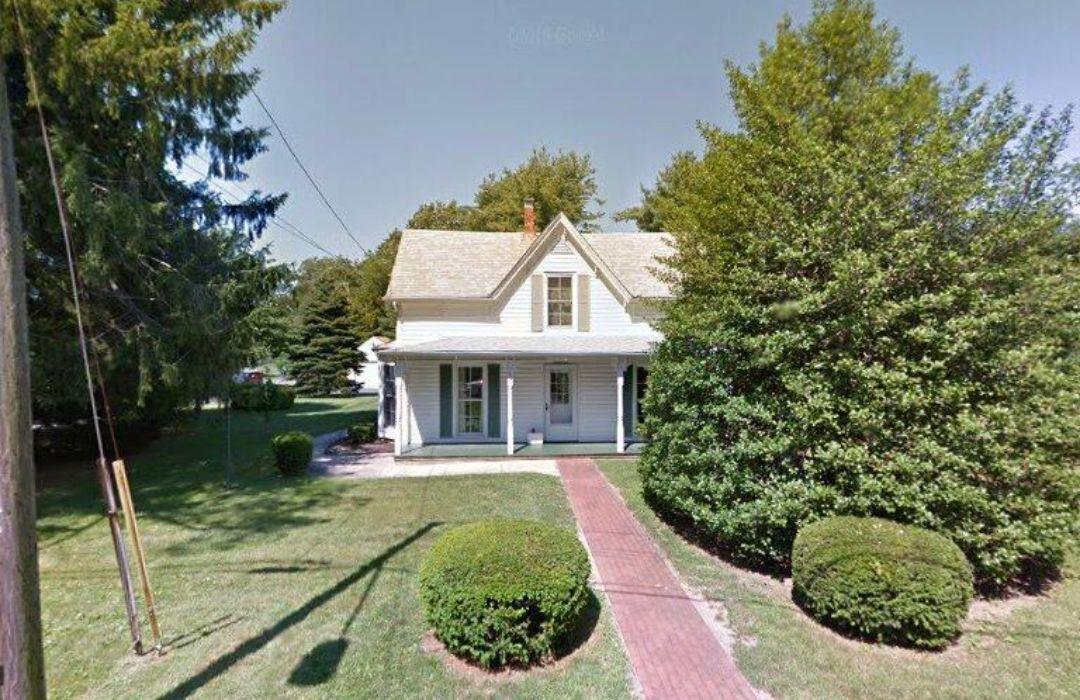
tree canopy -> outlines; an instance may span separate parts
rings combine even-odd
[[[588,155],[572,151],[553,153],[542,147],[534,150],[526,161],[516,167],[489,174],[478,187],[473,205],[461,204],[454,200],[432,202],[421,205],[408,222],[408,228],[447,230],[518,231],[522,229],[522,209],[526,199],[533,199],[538,227],[543,228],[561,211],[582,230],[592,230],[602,213],[590,209],[590,205],[602,205],[603,201],[597,198],[598,187],[595,181],[595,170]]]
[[[239,123],[239,104],[258,80],[256,72],[243,66],[259,31],[283,6],[273,0],[224,0],[212,3],[163,3],[150,0],[25,0],[19,3],[51,141],[58,159],[65,202],[71,218],[85,310],[114,408],[123,420],[156,420],[216,389],[245,359],[250,338],[247,315],[284,284],[288,272],[252,245],[285,197],[256,192],[240,203],[224,199],[205,178],[194,177],[184,168],[198,158],[205,176],[242,181],[244,164],[264,149],[265,130]],[[4,22],[0,41],[7,64],[23,220],[28,233],[27,267],[35,417],[42,422],[86,417],[87,399],[84,385],[76,378],[79,362],[62,239],[20,44],[12,22]]]
[[[805,523],[836,513],[880,516],[946,533],[965,551],[982,585],[1002,586],[1022,573],[1056,567],[1076,530],[1080,493],[1076,463],[1080,398],[1077,345],[1077,235],[1069,216],[1077,211],[1078,169],[1062,159],[1071,115],[1023,107],[1009,89],[993,95],[962,72],[946,83],[905,57],[897,30],[877,20],[871,3],[860,0],[818,2],[807,25],[784,19],[754,66],[726,66],[739,127],[732,131],[702,124],[703,153],[679,153],[636,209],[623,213],[646,229],[672,231],[676,250],[670,261],[677,297],[669,307],[646,398],[646,431],[650,439],[641,465],[647,496],[663,512],[690,523],[735,557],[768,566],[787,566],[795,531]]]

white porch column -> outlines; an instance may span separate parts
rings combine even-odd
[[[506,388],[507,410],[506,437],[506,443],[507,455],[514,455],[514,437],[515,433],[514,424],[514,407],[513,402],[514,372],[515,368],[513,362],[507,362]]]
[[[394,456],[401,456],[403,452],[403,447],[407,444],[408,432],[407,399],[405,395],[405,383],[404,379],[405,369],[405,363],[398,361],[395,367],[395,379],[396,425],[394,447]]]
[[[617,409],[616,414],[616,452],[621,454],[625,452],[624,408],[624,377],[626,364],[624,360],[619,360],[616,364],[616,394],[617,392],[616,405]]]

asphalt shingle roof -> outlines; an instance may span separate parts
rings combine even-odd
[[[484,298],[490,296],[528,250],[534,240],[524,233],[417,230],[404,230],[386,295],[390,299],[451,299]],[[596,257],[605,264],[632,297],[654,298],[671,296],[669,286],[653,272],[663,265],[656,259],[671,253],[668,236],[660,233],[591,233],[580,235]]]
[[[656,271],[665,267],[658,259],[669,255],[673,252],[667,234],[655,233],[590,233],[581,235],[597,255],[628,290],[633,297],[656,298],[671,296],[671,292],[667,283],[657,277]]]

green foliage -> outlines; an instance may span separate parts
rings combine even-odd
[[[418,208],[408,223],[408,228],[447,230],[521,231],[523,226],[523,205],[526,199],[533,199],[538,229],[542,229],[561,211],[582,230],[592,230],[601,214],[588,208],[590,203],[603,204],[596,196],[598,191],[593,167],[589,156],[571,151],[552,154],[545,147],[534,150],[526,161],[515,168],[505,168],[501,172],[489,174],[480,185],[472,205],[463,205],[454,200],[428,203]]]
[[[369,419],[348,428],[347,432],[348,438],[351,442],[358,444],[367,444],[375,441],[378,436],[377,431],[377,427],[373,419]]]
[[[290,374],[297,381],[296,388],[299,393],[309,395],[326,395],[347,391],[353,387],[348,378],[348,371],[356,368],[360,361],[359,345],[360,341],[354,333],[355,328],[349,321],[347,314],[347,302],[340,292],[332,287],[327,286],[314,289],[312,297],[302,312],[298,341],[290,351]]]
[[[590,570],[589,557],[573,532],[530,520],[486,520],[460,526],[445,534],[434,544],[425,559],[420,572],[421,593],[427,618],[437,635],[450,651],[487,667],[501,667],[509,664],[527,665],[552,657],[559,645],[581,620],[589,597],[587,581]]]
[[[245,410],[276,411],[291,408],[297,395],[291,387],[277,385],[270,382],[260,384],[233,384],[230,390],[231,405],[234,409]]]
[[[843,632],[880,642],[927,648],[942,648],[958,635],[973,594],[973,578],[971,568],[963,554],[953,542],[937,533],[876,518],[840,516],[823,519],[802,528],[795,539],[792,556],[793,597],[819,621]]]
[[[276,435],[270,440],[275,467],[282,476],[296,476],[304,473],[312,460],[313,440],[309,434],[298,431],[292,431]]]
[[[1067,217],[1075,210],[1079,169],[1060,160],[1069,129],[1069,115],[1031,114],[1007,91],[992,97],[961,75],[949,86],[904,59],[896,31],[875,21],[872,5],[858,0],[818,3],[806,27],[784,21],[754,67],[728,67],[739,131],[703,126],[704,154],[680,155],[634,214],[648,227],[675,231],[671,265],[677,294],[661,326],[666,338],[654,357],[645,409],[649,442],[641,464],[645,493],[660,511],[692,524],[704,537],[739,559],[786,568],[798,526],[832,513],[880,516],[947,534],[966,553],[981,585],[1000,586],[1031,570],[1057,567],[1077,530],[1080,391],[1078,238]]]
[[[147,0],[36,0],[19,4],[72,227],[74,250],[85,292],[81,303],[95,341],[114,414],[122,424],[154,424],[184,405],[219,391],[229,376],[245,362],[250,338],[247,317],[281,286],[288,271],[252,245],[285,196],[256,193],[242,203],[229,203],[202,181],[178,177],[177,168],[196,152],[210,163],[204,169],[218,179],[241,180],[245,163],[263,150],[264,130],[239,123],[239,106],[257,80],[256,72],[244,65],[260,29],[283,5],[269,0],[223,0],[211,3],[166,3]],[[8,6],[0,32],[14,132],[22,218],[28,234],[27,267],[35,417],[43,423],[70,423],[89,414],[80,366],[63,243],[24,60]]]
[[[359,262],[356,283],[349,288],[348,299],[350,315],[356,325],[358,338],[366,339],[372,336],[394,338],[396,327],[396,311],[382,299],[386,293],[400,240],[400,231],[394,231],[373,251]]]

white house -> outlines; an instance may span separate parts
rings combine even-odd
[[[361,360],[358,364],[356,369],[350,369],[348,373],[348,380],[359,386],[358,394],[379,394],[382,378],[379,361],[375,351],[382,346],[388,343],[390,339],[380,336],[372,336],[362,343],[358,349]]]
[[[665,233],[580,233],[562,213],[542,233],[535,233],[531,205],[526,204],[524,233],[509,233],[406,230],[403,234],[386,296],[398,312],[396,340],[376,352],[394,383],[385,385],[380,404],[380,427],[395,426],[395,454],[437,454],[432,445],[485,445],[486,454],[529,450],[528,443],[575,443],[564,450],[625,452],[636,440],[651,347],[661,337],[653,325],[659,315],[659,302],[670,296],[669,286],[654,273],[670,250]]]

